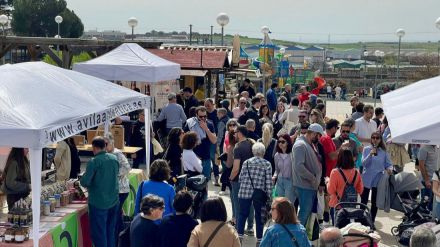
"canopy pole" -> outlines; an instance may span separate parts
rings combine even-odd
[[[29,150],[30,161],[31,183],[32,206],[33,220],[32,232],[33,234],[33,246],[38,247],[39,245],[40,216],[40,212],[41,180],[42,155],[42,148],[33,148]]]
[[[151,147],[150,142],[151,144],[150,137],[151,139],[150,132],[150,111],[148,108],[144,108],[145,122],[145,150],[146,154],[145,158],[146,162],[146,170],[147,178],[149,174],[150,160]]]
[[[110,119],[108,117],[105,122],[104,135],[108,134],[109,130],[110,123]]]

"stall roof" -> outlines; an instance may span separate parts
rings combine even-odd
[[[175,80],[180,77],[180,65],[162,58],[146,50],[137,44],[135,43],[126,43],[101,56],[91,60],[73,65],[73,70],[107,80],[140,81],[153,83],[163,81]]]
[[[182,69],[181,72],[181,76],[191,76],[200,77],[204,77],[208,71],[206,70],[189,69]]]
[[[150,52],[158,56],[181,65],[181,69],[222,69],[226,67],[229,67],[228,54],[226,51],[216,51],[208,50],[204,51],[200,50],[186,50],[164,49],[149,49]]]
[[[436,103],[440,97],[440,76],[420,81],[385,94],[381,95],[382,105],[388,120],[391,133],[392,141],[396,143],[406,143],[440,145],[440,107]]]

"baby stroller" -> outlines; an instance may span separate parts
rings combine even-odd
[[[417,176],[413,173],[402,172],[390,177],[390,192],[391,208],[404,214],[402,221],[399,225],[392,228],[391,231],[393,235],[397,238],[399,243],[405,245],[409,244],[409,239],[412,232],[411,229],[421,224],[428,222],[436,222],[436,219],[432,215],[428,207],[428,198],[422,198],[418,202],[415,197],[417,196],[419,190],[423,188],[423,186]]]
[[[372,231],[376,229],[375,228],[371,215],[370,210],[368,206],[364,204],[355,202],[341,202],[335,206],[335,221],[334,223],[335,227],[340,228],[340,229],[346,226],[350,223],[354,222],[358,222],[365,226],[369,226]]]
[[[177,192],[186,189],[192,195],[194,200],[193,203],[191,215],[194,219],[199,218],[200,210],[202,204],[207,196],[207,185],[208,181],[205,176],[201,175],[194,176],[190,177],[186,174],[176,177],[175,190]]]

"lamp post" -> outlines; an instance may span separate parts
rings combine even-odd
[[[3,36],[6,37],[5,26],[8,22],[9,19],[8,18],[6,15],[2,14],[1,16],[0,14],[0,24],[2,27]],[[3,63],[1,64],[5,64],[5,55],[3,55],[2,57],[2,61]]]
[[[399,40],[398,46],[398,50],[397,67],[397,77],[396,81],[399,82],[400,70],[400,58],[401,44],[401,40],[405,33],[404,29],[400,29],[402,28],[396,30],[396,35],[398,36]]]
[[[221,27],[221,45],[224,46],[224,26],[226,26],[229,22],[229,16],[225,13],[219,13],[216,20],[217,22]]]
[[[134,40],[134,28],[138,25],[138,21],[137,18],[133,17],[130,17],[128,20],[128,24],[130,28],[131,26],[132,31],[131,40]]]
[[[377,50],[375,51],[376,61],[376,75],[375,79],[374,94],[373,93],[374,99],[374,107],[376,107],[377,99],[377,88],[378,70],[378,65],[381,58],[382,60],[382,56],[383,58],[385,54],[383,51]],[[381,77],[382,79],[382,76]]]
[[[5,27],[5,26],[8,22],[8,17],[6,15],[2,14],[1,16],[0,14],[0,25],[2,26],[2,30],[3,36],[6,36]]]
[[[365,50],[363,53],[364,59],[364,82],[363,89],[366,89],[367,72],[367,64],[366,60],[369,54],[368,51]]]
[[[436,28],[440,30],[440,16],[435,22]],[[440,73],[440,45],[439,43],[438,51],[438,55],[439,69],[439,75]],[[440,41],[439,42],[440,44]]]
[[[60,25],[63,21],[63,18],[61,16],[57,15],[55,18],[55,22],[57,23],[58,29],[56,38],[60,38],[61,37],[60,34]],[[57,55],[59,52],[59,44],[57,44]]]

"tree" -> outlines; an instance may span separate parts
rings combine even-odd
[[[79,17],[72,11],[67,8],[67,4],[65,0],[14,0],[14,8],[12,21],[11,25],[13,30],[16,35],[38,37],[54,37],[58,32],[58,25],[54,19],[57,15],[63,16],[63,21],[60,25],[61,36],[68,38],[76,38],[82,35],[84,27]]]

